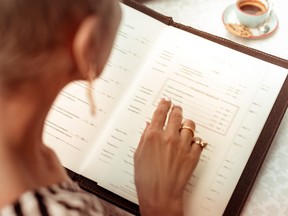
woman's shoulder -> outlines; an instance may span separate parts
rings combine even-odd
[[[24,215],[55,215],[59,216],[68,215],[76,215],[74,216],[83,215],[93,215],[100,216],[104,215],[104,211],[101,205],[99,200],[94,196],[82,190],[77,184],[73,183],[65,182],[60,183],[46,187],[42,187],[38,189],[33,191],[29,191],[23,194],[17,201],[10,205],[0,209],[0,216]]]

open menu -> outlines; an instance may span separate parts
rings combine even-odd
[[[203,150],[200,161],[185,190],[185,215],[223,215],[233,196],[253,150],[261,137],[267,121],[285,83],[287,72],[285,68],[240,52],[178,28],[164,23],[121,2],[123,17],[111,55],[101,77],[95,81],[93,89],[97,109],[96,116],[90,116],[86,93],[87,83],[79,81],[71,84],[64,89],[56,100],[46,122],[44,138],[45,143],[56,151],[64,167],[76,174],[75,180],[84,179],[80,185],[85,189],[85,179],[91,183],[87,188],[91,193],[94,182],[95,187],[113,194],[107,199],[113,203],[113,196],[120,197],[127,203],[135,203],[130,207],[118,203],[118,205],[135,214],[139,214],[137,207],[138,201],[134,183],[133,155],[136,149],[146,121],[150,120],[155,109],[161,98],[170,98],[173,104],[182,106],[184,118],[194,120],[196,124],[196,135],[201,137],[210,144]],[[283,113],[278,113],[276,120],[270,137],[273,138]],[[280,107],[284,113],[287,103],[282,103]],[[252,171],[254,177],[260,167]],[[267,139],[266,151],[271,141]],[[252,182],[248,182],[247,187],[251,187]]]

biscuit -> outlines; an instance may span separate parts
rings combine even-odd
[[[225,25],[228,31],[232,33],[241,37],[245,37],[248,38],[253,36],[253,35],[249,28],[241,24],[227,24]]]

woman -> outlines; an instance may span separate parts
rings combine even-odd
[[[97,198],[83,191],[70,180],[53,151],[43,144],[42,135],[46,117],[55,99],[61,90],[69,83],[76,80],[87,80],[89,84],[100,75],[110,53],[119,24],[121,13],[118,0],[8,0],[0,0],[0,142],[0,215],[105,215]],[[176,105],[172,107],[167,127],[163,129],[164,123],[171,106],[171,101],[163,99],[156,110],[152,120],[147,126],[140,141],[139,146],[135,154],[135,182],[139,199],[140,210],[142,215],[183,215],[183,191],[199,159],[201,148],[197,145],[191,145],[194,134],[195,124],[190,120],[186,120],[182,126],[182,109]],[[91,105],[93,109],[93,100],[90,96]]]

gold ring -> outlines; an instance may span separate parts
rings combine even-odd
[[[191,145],[195,144],[200,145],[202,151],[208,144],[208,143],[204,141],[199,137],[194,137],[191,142]]]
[[[194,133],[195,133],[194,129],[188,126],[181,126],[180,131],[183,129],[187,129],[192,133],[192,137],[194,137]]]

